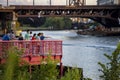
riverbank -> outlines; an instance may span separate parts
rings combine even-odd
[[[111,30],[107,31],[109,30],[104,31],[100,30],[79,30],[78,29],[77,34],[88,35],[101,36],[120,36],[120,31],[109,31]]]
[[[50,28],[46,28],[46,27],[20,27],[20,29],[21,31],[25,31],[29,29],[30,31],[58,31],[58,30],[66,30],[66,29],[50,29]],[[67,30],[68,30],[68,29]]]
[[[49,29],[45,27],[29,27],[23,26],[25,27],[20,27],[20,30],[25,31],[29,29],[29,30],[34,31],[47,30]]]
[[[119,36],[120,34],[120,30],[117,26],[117,28],[103,29],[99,30],[87,30],[89,29],[82,30],[84,29],[76,30],[71,30],[69,31],[73,31],[77,33],[78,34],[87,35],[100,36]],[[58,31],[58,29],[51,29],[44,27],[21,27],[19,28],[23,31],[25,31],[29,29],[31,31]],[[68,31],[68,30],[67,29],[67,31]]]

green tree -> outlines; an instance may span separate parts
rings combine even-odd
[[[0,78],[0,80],[29,80],[30,79],[29,74],[27,68],[28,67],[24,65],[23,64],[21,68],[20,63],[20,55],[21,57],[22,50],[21,50],[16,47],[12,47],[8,49],[7,54],[6,63],[4,64],[2,64],[4,68],[1,69],[5,69],[0,71],[2,71],[2,75],[1,73],[0,76],[3,76],[1,77]],[[20,79],[23,78],[25,79]]]
[[[61,80],[81,80],[83,78],[82,74],[82,70],[80,69],[75,68],[69,69],[68,67],[67,73],[66,71],[65,76],[62,77]]]
[[[111,62],[109,62],[105,64],[104,64],[100,62],[97,63],[101,66],[102,69],[99,70],[104,74],[99,77],[103,78],[103,80],[120,80],[120,42],[117,47],[113,53],[112,54],[112,55],[103,54],[105,55],[105,57]]]
[[[72,22],[69,18],[57,17],[52,18],[54,17],[50,17],[48,18],[47,18],[45,23],[44,26],[47,27],[53,27],[55,29],[67,29],[71,27]]]
[[[22,54],[24,50],[25,49],[21,49],[21,50],[16,47],[11,47],[7,52],[8,55],[7,56],[5,66],[3,65],[5,64],[0,64],[0,80],[92,80],[90,79],[83,79],[82,70],[80,69],[74,68],[70,69],[70,68],[66,71],[65,76],[61,77],[60,79],[59,76],[59,70],[57,68],[57,64],[59,62],[54,60],[50,57],[53,55],[46,55],[45,54],[46,58],[44,58],[41,64],[40,65],[40,66],[35,65],[33,66],[32,67],[32,71],[30,74],[28,70],[30,65],[29,65],[26,63],[20,65],[21,61],[20,59]]]
[[[48,55],[46,59],[42,61],[42,62],[40,66],[35,66],[35,68],[32,73],[32,79],[30,80],[57,80],[57,79],[59,72],[57,68],[57,62],[51,59],[51,55]]]
[[[64,27],[66,29],[70,29],[72,26],[72,20],[70,18],[66,17],[63,18],[65,24]]]

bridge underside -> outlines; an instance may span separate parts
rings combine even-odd
[[[100,23],[106,27],[120,27],[120,5],[110,5],[104,6],[106,5],[102,6],[76,6],[78,7],[74,6],[31,6],[25,5],[27,6],[23,5],[25,6],[21,5],[22,6],[18,5],[20,6],[16,5],[12,5],[9,7],[14,7],[13,12],[15,12],[17,17],[19,18],[20,17],[40,17],[38,18],[43,17],[74,17],[89,18],[94,20]],[[0,8],[0,12],[1,14],[1,9]],[[0,15],[0,17],[1,16],[3,15]],[[11,15],[10,13],[9,15]]]
[[[12,12],[0,12],[0,20],[12,20]]]
[[[111,19],[101,18],[89,18],[103,25],[104,26],[109,28],[114,27],[120,27],[120,23],[118,19],[120,18],[116,18],[115,20]]]

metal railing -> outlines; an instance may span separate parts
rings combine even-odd
[[[16,47],[17,47],[18,50],[23,50],[22,52],[24,53],[21,55],[21,59],[30,64],[29,69],[30,73],[32,71],[31,66],[32,65],[40,65],[42,61],[48,57],[50,53],[50,55],[52,60],[57,60],[60,66],[60,76],[64,75],[63,74],[62,60],[62,41],[58,40],[30,40],[32,41],[22,40],[23,41],[18,40],[2,41],[1,39],[0,44],[0,62],[1,64],[5,62],[6,62],[6,57],[8,49],[13,46]]]
[[[17,48],[22,49],[23,47],[24,51],[22,56],[26,56],[31,55],[35,56],[36,55],[40,56],[41,55],[45,55],[49,54],[54,55],[62,55],[62,41],[58,40],[49,40],[51,41],[47,40],[39,41],[38,40],[30,41],[25,40],[21,41],[17,40],[13,40],[9,41],[0,41],[0,54],[5,54],[6,51],[12,46],[19,47]]]
[[[43,61],[41,60],[45,59],[49,54],[53,60],[57,60],[59,61],[58,63],[62,64],[61,60],[62,58],[62,41],[58,40],[40,40],[42,41],[38,40],[33,40],[29,41],[25,40],[21,41],[17,40],[3,41],[1,39],[0,44],[0,61],[1,61],[0,63],[4,63],[5,61],[5,57],[6,59],[8,49],[13,46],[16,47],[17,47],[18,50],[23,50],[22,52],[21,59],[27,62],[32,65],[38,65]]]

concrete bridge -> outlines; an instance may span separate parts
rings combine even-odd
[[[52,6],[54,5],[45,6],[44,4],[44,6],[28,5],[11,5],[8,7],[2,7],[1,5],[0,10],[0,19],[1,21],[12,20],[14,21],[18,19],[16,18],[23,17],[74,17],[89,18],[94,20],[100,23],[106,27],[120,27],[120,5],[93,5],[89,6],[91,5],[81,6],[62,6],[58,5]]]

